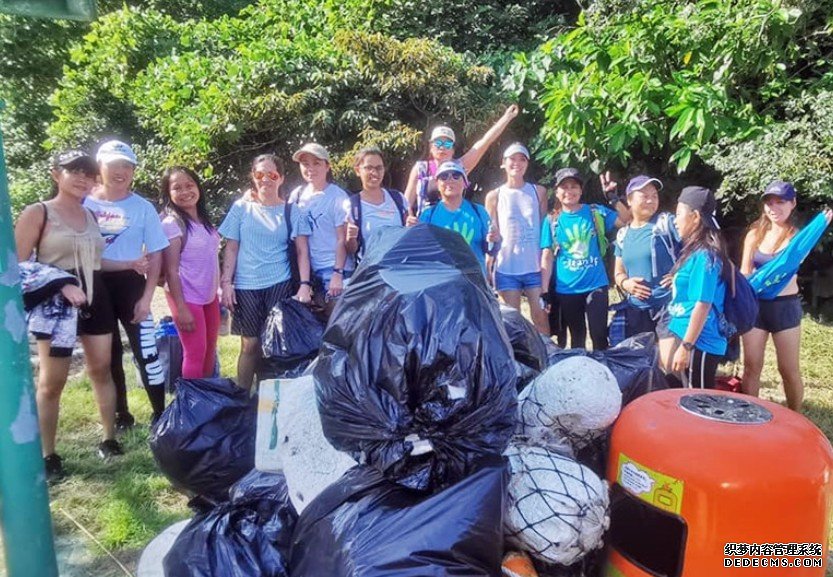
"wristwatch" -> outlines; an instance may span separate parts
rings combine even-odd
[[[333,273],[337,273],[343,276],[344,274],[344,269],[342,268],[333,268]]]
[[[301,285],[303,285],[312,286],[310,281],[308,280],[303,280],[298,283]]]
[[[686,351],[691,352],[695,347],[694,343],[683,341],[682,346]]]

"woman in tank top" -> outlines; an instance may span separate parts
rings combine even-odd
[[[73,307],[79,307],[77,331],[81,337],[87,371],[92,383],[102,422],[104,439],[99,446],[99,453],[120,454],[122,449],[115,439],[115,395],[110,373],[110,358],[112,317],[107,315],[107,292],[100,289],[101,258],[104,242],[94,215],[81,204],[96,182],[97,166],[93,158],[81,150],[71,150],[56,156],[53,161],[52,176],[56,193],[52,200],[27,206],[22,212],[14,229],[19,261],[27,260],[35,252],[37,261],[72,273],[78,279],[80,286],[69,284],[60,289],[64,297]],[[63,475],[62,459],[55,452],[57,426],[61,393],[66,383],[73,349],[59,349],[51,346],[52,334],[36,333],[39,362],[36,399],[45,467],[48,479],[57,479]]]

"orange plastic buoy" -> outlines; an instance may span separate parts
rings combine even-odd
[[[527,554],[522,552],[510,551],[504,557],[502,565],[502,575],[505,577],[539,577],[531,559]]]
[[[738,568],[754,568],[755,577],[823,576],[833,495],[833,449],[823,433],[803,416],[771,402],[729,392],[678,389],[654,392],[636,400],[624,409],[612,431],[607,480],[611,483],[611,526],[608,541],[607,577],[699,577],[737,573]]]

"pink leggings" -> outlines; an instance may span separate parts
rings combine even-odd
[[[186,303],[194,319],[194,330],[189,332],[183,331],[180,325],[176,305],[168,292],[167,300],[175,322],[183,349],[183,356],[182,377],[187,379],[204,378],[211,376],[214,370],[218,335],[220,322],[220,311],[218,298],[206,305]]]

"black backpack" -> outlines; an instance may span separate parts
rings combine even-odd
[[[302,188],[299,186],[291,192],[286,202],[284,218],[285,218],[288,232],[287,246],[293,291],[296,291],[300,285],[300,276],[297,259],[297,255],[295,242],[292,238],[292,224],[291,215],[293,206],[299,199]]]
[[[354,223],[358,228],[357,248],[356,255],[356,261],[359,261],[363,252],[364,242],[362,228],[362,212],[360,192],[356,192],[350,196],[351,214]],[[390,196],[400,214],[402,225],[405,226],[408,216],[408,211],[405,205],[403,194],[397,190],[391,190],[383,189],[383,193]]]

